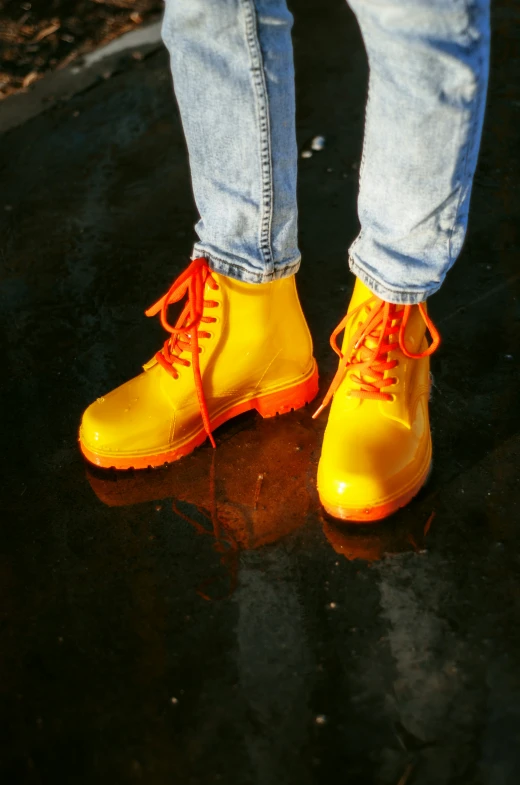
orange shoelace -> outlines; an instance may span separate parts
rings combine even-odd
[[[204,428],[214,448],[216,445],[212,434],[208,408],[203,389],[199,360],[200,351],[199,338],[209,338],[212,334],[199,329],[202,323],[211,323],[217,320],[213,317],[203,315],[205,309],[218,307],[218,302],[204,299],[204,290],[206,283],[212,290],[219,289],[204,258],[199,258],[192,261],[188,267],[174,282],[167,293],[145,312],[146,316],[153,316],[160,312],[161,323],[164,329],[170,333],[163,346],[154,356],[157,361],[174,379],[178,378],[179,373],[175,367],[175,363],[188,367],[192,364],[195,387]],[[168,322],[167,315],[168,308],[171,304],[181,301],[186,294],[188,299],[174,327]],[[181,356],[181,352],[191,352],[192,356],[191,362]]]
[[[420,359],[433,354],[440,344],[440,335],[428,315],[424,303],[420,303],[416,306],[408,305],[403,306],[391,304],[375,296],[365,301],[342,320],[331,335],[330,344],[340,359],[339,367],[322,403],[313,416],[315,419],[327,405],[343,380],[346,374],[350,374],[350,380],[360,388],[351,390],[350,395],[357,398],[387,401],[392,400],[392,394],[383,389],[396,383],[396,379],[391,376],[385,377],[385,372],[398,366],[398,359],[389,360],[389,352],[398,346],[405,356],[412,359]],[[413,307],[418,307],[432,339],[432,343],[422,352],[415,354],[408,351],[405,344],[405,333]],[[359,318],[363,309],[367,309],[368,313],[364,320],[358,323],[358,328],[352,337],[344,353],[337,346],[337,337],[347,326],[350,321]]]

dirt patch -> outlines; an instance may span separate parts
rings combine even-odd
[[[0,100],[14,93],[30,89],[30,85],[52,70],[63,68],[72,62],[80,60],[81,56],[151,19],[158,18],[163,9],[163,0],[49,0],[45,2],[24,0],[0,0]]]

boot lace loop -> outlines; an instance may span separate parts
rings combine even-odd
[[[214,448],[216,445],[212,434],[208,408],[203,389],[199,358],[200,350],[199,339],[211,337],[210,333],[199,329],[202,323],[216,322],[216,318],[205,315],[204,309],[218,307],[218,302],[204,299],[204,289],[206,284],[214,290],[219,288],[209,269],[206,259],[200,258],[192,261],[185,271],[176,279],[166,294],[145,311],[146,316],[153,316],[159,313],[162,326],[170,334],[163,346],[155,355],[155,359],[175,380],[179,375],[175,363],[188,367],[192,364],[195,387],[204,428]],[[170,324],[167,317],[168,307],[172,304],[180,301],[187,295],[187,301],[175,325]],[[182,352],[191,352],[191,361],[180,356]]]
[[[397,382],[392,376],[385,376],[385,372],[397,366],[398,360],[389,358],[389,352],[397,346],[406,357],[413,359],[420,359],[431,355],[440,345],[440,336],[428,314],[424,302],[417,305],[433,341],[424,351],[414,354],[407,349],[405,342],[405,333],[414,305],[394,305],[373,296],[345,316],[332,333],[330,341],[331,346],[340,359],[338,369],[321,405],[312,417],[316,418],[328,404],[341,383],[347,374],[359,388],[351,390],[350,395],[354,397],[386,401],[392,400],[392,394],[383,389]],[[344,352],[338,347],[337,340],[339,334],[346,329],[350,322],[360,318],[364,310],[368,311],[367,315],[359,324]]]

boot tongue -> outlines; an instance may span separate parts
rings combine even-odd
[[[374,335],[367,336],[364,342],[364,345],[367,350],[374,351],[377,347],[379,342],[379,338],[380,330],[378,332],[379,334],[374,336]],[[360,348],[355,355],[359,355]]]
[[[377,348],[381,335],[381,331],[384,329],[385,325],[381,323],[368,335],[366,337],[362,344],[369,350],[372,351]],[[402,315],[403,307],[401,306],[398,310],[395,310],[390,314],[389,325],[394,328],[398,323]],[[393,344],[398,342],[395,335],[391,335],[384,338],[384,342]],[[359,349],[356,355],[356,360],[359,352]],[[366,317],[370,319],[370,314]]]
[[[382,321],[367,335],[353,354],[352,358],[353,364],[366,361],[367,357],[367,352],[375,352],[380,344],[381,332],[386,326]],[[397,323],[402,315],[403,307],[401,306],[396,310],[392,309],[390,316],[389,323],[393,328]],[[369,383],[378,377],[370,373],[370,368],[362,372],[362,378]],[[397,340],[394,334],[383,338],[384,343],[396,344]],[[377,355],[374,359],[374,363],[385,359],[386,353]],[[366,310],[365,320],[370,320],[372,313],[372,309],[368,308]]]
[[[383,328],[383,324],[381,322],[379,325],[375,326],[373,330],[365,336],[358,347],[354,352],[351,359],[356,362],[363,362],[366,357],[366,351],[374,352],[377,348],[380,342],[381,332]],[[364,323],[371,319],[372,311],[370,308],[365,308]],[[358,327],[362,326],[364,322],[360,321],[358,323]],[[362,357],[364,353],[365,358]]]

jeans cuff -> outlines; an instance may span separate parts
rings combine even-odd
[[[233,259],[232,261],[216,254],[213,250],[209,251],[202,245],[196,244],[194,248],[191,259],[202,258],[207,258],[210,269],[215,272],[245,283],[259,284],[266,283],[292,276],[298,271],[301,263],[301,256],[287,262],[276,263],[272,271],[258,270],[252,268],[247,262],[243,262]]]
[[[376,279],[370,274],[366,272],[359,262],[350,257],[349,260],[349,265],[351,272],[355,275],[376,295],[384,301],[395,304],[413,305],[424,301],[440,289],[442,282],[437,284],[433,284],[430,288],[417,291],[411,291],[404,288],[391,288],[386,284]]]

